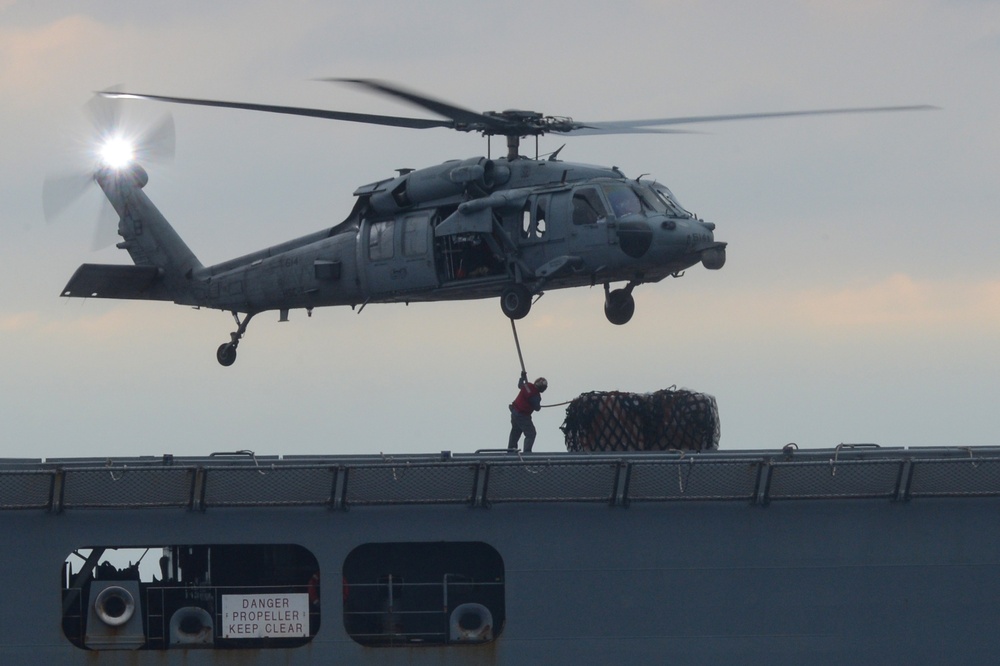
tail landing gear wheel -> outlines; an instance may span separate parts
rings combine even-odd
[[[634,313],[635,307],[634,299],[630,292],[631,290],[626,288],[612,291],[607,294],[604,308],[607,319],[613,324],[618,325],[622,325],[630,321]]]
[[[509,318],[513,320],[524,318],[530,310],[531,306],[531,294],[525,286],[519,284],[515,284],[506,288],[503,292],[500,299],[501,308],[504,314]]]
[[[226,367],[230,366],[235,362],[237,355],[236,345],[230,343],[224,343],[217,349],[217,360],[221,365]]]

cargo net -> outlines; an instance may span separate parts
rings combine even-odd
[[[717,449],[720,437],[720,422],[716,400],[713,396],[684,389],[669,388],[652,393],[640,394],[613,391],[584,393],[573,400],[567,408],[565,420],[561,428],[564,433],[567,450],[571,452],[620,451],[659,451],[674,450],[697,451]]]

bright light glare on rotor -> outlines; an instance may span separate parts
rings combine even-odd
[[[107,166],[115,169],[119,169],[124,167],[131,163],[134,158],[134,148],[131,142],[122,137],[112,137],[105,141],[101,147],[99,152],[102,162]]]

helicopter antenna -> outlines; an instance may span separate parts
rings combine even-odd
[[[567,145],[564,143],[557,149],[554,152],[550,153],[547,159],[549,161],[557,161],[558,155],[562,150]]]

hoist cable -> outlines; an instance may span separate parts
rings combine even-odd
[[[522,373],[526,374],[525,366],[521,349],[514,319],[510,319],[513,335],[519,360]]]

